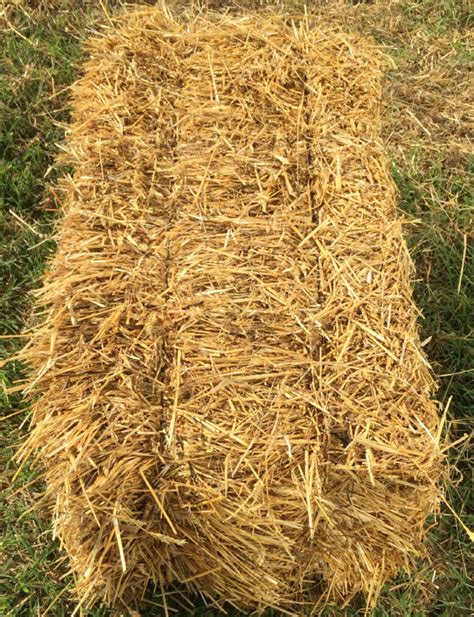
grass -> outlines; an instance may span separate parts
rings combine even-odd
[[[33,15],[19,10],[7,12],[8,21],[0,19],[0,320],[0,335],[18,334],[28,318],[32,290],[37,286],[47,258],[55,246],[50,238],[56,207],[53,198],[46,188],[46,182],[54,182],[60,170],[49,171],[64,131],[57,125],[68,118],[67,97],[62,90],[73,81],[81,51],[80,36],[84,28],[83,16],[50,12],[44,15]],[[27,413],[7,418],[24,408],[18,395],[5,396],[0,388],[0,408],[4,419],[0,424],[0,489],[0,615],[35,615],[46,609],[63,590],[69,579],[62,580],[65,568],[56,568],[59,555],[57,544],[51,541],[49,521],[40,513],[31,509],[41,493],[41,481],[30,467],[24,468],[12,486],[16,468],[13,457],[17,444],[22,440]],[[0,371],[0,379],[9,386],[23,376],[23,367],[14,361]],[[53,615],[71,615],[75,602],[63,597],[50,609]],[[0,341],[0,360],[12,354],[21,345],[17,339]]]
[[[393,175],[399,189],[401,210],[412,221],[407,227],[407,237],[417,269],[416,299],[423,312],[422,338],[427,340],[426,349],[440,384],[438,399],[450,405],[448,415],[449,440],[455,441],[468,432],[474,409],[473,359],[474,265],[472,234],[474,161],[469,151],[465,126],[466,76],[473,55],[466,34],[473,21],[468,2],[463,0],[400,0],[385,8],[355,7],[351,25],[370,33],[387,46],[396,64],[387,71],[386,96],[386,139]],[[63,134],[60,124],[68,117],[66,86],[75,78],[85,30],[99,17],[94,3],[53,0],[48,3],[13,2],[0,7],[0,335],[18,334],[28,319],[32,292],[38,285],[43,267],[55,244],[50,238],[58,207],[49,188],[64,170],[50,169]],[[41,498],[42,484],[37,471],[26,465],[18,474],[13,453],[23,437],[29,413],[19,395],[5,395],[0,388],[0,546],[0,615],[15,617],[39,615],[69,616],[76,604],[68,589],[72,582],[56,542],[52,540],[48,516],[39,508],[31,508]],[[468,537],[449,509],[444,507],[429,536],[431,561],[418,564],[416,573],[388,583],[372,616],[454,617],[472,614],[472,591],[468,569],[470,546]],[[472,497],[469,479],[472,460],[466,439],[451,449],[452,479],[446,498],[466,525],[473,527],[468,513]],[[15,361],[0,370],[0,380],[10,386],[23,376],[24,367]],[[357,615],[364,608],[360,600],[346,609],[326,608],[324,616]],[[10,356],[21,344],[18,339],[0,339],[0,360]],[[159,597],[152,597],[143,615],[159,615]],[[93,617],[109,615],[109,611],[97,607],[84,613]],[[208,617],[214,613],[199,603],[194,614]],[[418,77],[431,70],[428,81]]]

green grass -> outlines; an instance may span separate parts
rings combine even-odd
[[[91,3],[69,3],[76,10],[64,10],[68,3],[55,1],[56,9],[7,10],[9,24],[0,17],[0,335],[19,333],[28,319],[32,291],[36,288],[46,260],[55,247],[50,239],[57,206],[47,187],[64,171],[51,167],[63,132],[57,123],[68,119],[67,93],[62,90],[73,81],[81,54],[80,40],[94,17]],[[419,142],[392,148],[392,173],[400,192],[401,211],[418,222],[407,226],[407,237],[417,269],[416,299],[425,316],[421,324],[423,340],[431,337],[425,348],[441,383],[438,398],[445,403],[451,399],[448,417],[449,439],[455,441],[468,431],[474,409],[473,357],[474,269],[472,234],[474,160],[442,139],[437,147],[435,133],[430,144]],[[0,442],[0,615],[14,617],[40,615],[69,616],[76,604],[68,592],[71,581],[56,542],[52,540],[47,511],[31,507],[39,501],[43,485],[35,470],[25,465],[13,482],[17,469],[13,453],[25,434],[28,410],[18,395],[7,396],[0,390]],[[437,525],[430,531],[431,563],[420,563],[415,576],[400,575],[399,579],[388,583],[372,616],[454,617],[472,614],[472,588],[469,584],[469,539],[448,508],[443,508]],[[466,72],[472,53],[462,35],[473,22],[468,3],[463,0],[405,0],[400,14],[408,31],[428,37],[454,37],[453,53],[439,60],[441,70]],[[466,440],[452,449],[453,481],[446,494],[451,505],[468,526],[474,526],[468,514],[471,497],[469,477],[472,462]],[[391,43],[393,57],[401,67],[390,71],[390,80],[403,80],[413,51],[398,33],[379,28],[375,23],[367,26],[378,41]],[[22,378],[24,369],[17,361],[0,370],[0,379],[9,386]],[[357,615],[364,605],[359,598],[349,609],[326,608],[324,616]],[[21,341],[0,339],[0,360],[10,356],[19,346]],[[208,616],[215,614],[200,603],[195,615]],[[110,613],[98,607],[85,614],[100,617]],[[158,615],[157,605],[149,604],[143,615]],[[466,239],[467,251],[461,283],[460,276]],[[159,604],[159,597],[150,600]]]
[[[443,35],[448,33],[454,29],[462,30],[472,28],[474,21],[474,14],[472,8],[472,4],[467,0],[411,0],[403,3],[403,9],[407,16],[413,26],[419,26],[429,33],[437,35]]]
[[[426,350],[439,382],[438,399],[445,403],[451,398],[448,419],[448,438],[452,443],[471,431],[474,408],[474,330],[474,252],[472,242],[474,203],[474,160],[467,157],[452,167],[444,166],[440,160],[418,163],[415,158],[413,165],[403,169],[393,164],[393,176],[399,188],[402,210],[417,220],[408,233],[407,238],[419,277],[415,286],[415,297],[423,312],[422,339],[429,339]],[[471,547],[468,537],[450,513],[444,507],[439,523],[429,536],[432,547],[433,563],[425,574],[425,580],[429,580],[430,572],[437,571],[436,588],[430,591],[429,610],[403,614],[452,616],[472,614],[473,590],[468,564]],[[471,530],[474,522],[472,515],[472,484],[469,477],[472,472],[473,459],[467,440],[451,450],[450,460],[453,467],[452,482],[447,491],[447,500]],[[469,235],[462,279],[460,280],[465,240]]]
[[[47,258],[54,248],[51,236],[56,206],[46,188],[45,173],[53,184],[61,170],[50,169],[63,133],[57,123],[68,119],[67,95],[60,92],[74,80],[81,47],[77,34],[84,28],[83,18],[69,14],[51,13],[38,20],[19,11],[9,15],[16,31],[0,21],[2,28],[0,35],[0,335],[18,334],[27,320],[31,303],[31,291],[37,286]],[[51,540],[50,523],[47,517],[32,508],[41,495],[42,484],[35,471],[26,465],[12,485],[16,468],[13,455],[24,434],[27,412],[0,422],[0,615],[36,615],[43,611],[59,596],[49,614],[68,616],[73,612],[75,602],[62,591],[71,582],[68,578],[61,580],[67,568],[56,566],[60,555],[57,544]],[[23,409],[23,403],[19,395],[6,396],[0,387],[0,408],[3,419]],[[8,386],[23,377],[24,369],[17,361],[0,370],[0,380]],[[0,360],[9,356],[19,348],[20,340],[0,340]],[[94,615],[105,614],[97,610]]]

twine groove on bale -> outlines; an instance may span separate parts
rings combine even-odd
[[[138,603],[150,582],[163,591],[173,581],[205,596],[219,608],[226,602],[241,610],[276,608],[294,615],[307,604],[343,601],[362,590],[372,606],[383,583],[422,552],[425,519],[436,508],[441,473],[440,424],[432,397],[434,385],[418,339],[417,316],[411,293],[412,266],[395,212],[396,195],[380,140],[380,57],[371,43],[356,36],[310,26],[308,20],[212,15],[176,19],[156,7],[125,15],[90,45],[83,76],[73,87],[73,110],[65,157],[76,170],[67,186],[58,233],[58,249],[48,268],[38,305],[38,324],[22,355],[34,369],[27,390],[34,394],[32,431],[22,456],[34,453],[45,466],[48,491],[54,499],[55,532],[67,552],[81,602]]]

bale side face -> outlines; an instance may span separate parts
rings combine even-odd
[[[74,111],[66,154],[76,168],[65,197],[57,253],[47,273],[41,301],[46,314],[24,354],[35,368],[30,387],[36,394],[33,429],[24,453],[36,451],[46,465],[49,490],[56,500],[54,528],[68,552],[80,595],[89,601],[139,600],[149,582],[162,586],[175,580],[221,605],[225,600],[242,610],[274,607],[292,611],[303,602],[338,600],[363,590],[372,604],[382,584],[420,551],[425,520],[436,504],[441,463],[436,409],[430,398],[434,387],[419,341],[410,283],[412,267],[395,213],[395,193],[380,141],[380,69],[377,51],[356,37],[263,17],[191,19],[183,25],[154,9],[127,16],[91,46],[91,57],[74,89]]]

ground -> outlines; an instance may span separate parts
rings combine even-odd
[[[376,38],[387,55],[384,92],[384,137],[394,179],[399,189],[401,213],[406,220],[406,236],[417,270],[415,297],[424,315],[420,322],[425,348],[439,382],[438,400],[447,411],[445,438],[450,465],[450,480],[440,514],[432,520],[428,537],[429,559],[420,562],[411,576],[403,575],[386,586],[372,616],[460,616],[473,614],[473,598],[469,564],[470,540],[465,526],[473,528],[469,515],[470,471],[468,432],[474,408],[473,360],[474,268],[472,235],[474,158],[469,140],[468,122],[472,111],[472,86],[469,69],[473,61],[472,33],[473,15],[469,0],[376,0],[369,2],[320,0],[307,5],[310,12]],[[105,21],[104,10],[115,12],[118,2],[86,0],[0,0],[0,362],[21,346],[21,339],[9,337],[19,334],[28,318],[34,290],[38,287],[45,262],[54,249],[54,220],[60,211],[55,179],[69,170],[52,167],[68,116],[68,87],[77,75],[84,37]],[[38,472],[28,465],[19,470],[13,456],[28,426],[28,409],[18,394],[3,394],[0,390],[0,615],[14,617],[40,615],[70,616],[76,605],[70,591],[72,582],[56,541],[52,539],[47,514],[38,507],[43,487]],[[10,386],[24,375],[24,367],[16,361],[0,369],[0,380]],[[324,615],[356,615],[364,612],[362,598],[344,609],[328,608]],[[214,0],[213,8],[262,7],[254,0],[228,3]],[[150,595],[144,614],[161,614],[159,596]],[[294,1],[279,5],[276,10],[294,13],[304,6]],[[97,617],[111,614],[97,607],[83,614]],[[201,603],[194,614],[214,615]]]

